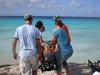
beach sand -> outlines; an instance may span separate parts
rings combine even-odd
[[[91,75],[91,70],[86,63],[81,64],[75,63],[69,63],[70,71],[71,71],[71,75]],[[19,65],[17,64],[13,64],[15,65],[0,65],[0,75],[20,75],[19,69]],[[38,71],[38,75],[56,75],[56,72],[54,71],[47,71],[42,73],[40,69]],[[66,75],[65,71],[62,67],[62,75]]]

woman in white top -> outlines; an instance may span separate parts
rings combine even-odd
[[[45,30],[45,26],[44,28],[43,23],[42,21],[38,21],[35,25],[35,27],[39,29],[41,37],[40,41],[42,45],[43,41],[42,36],[42,32],[46,31]]]

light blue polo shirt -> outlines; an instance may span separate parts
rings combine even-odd
[[[56,37],[57,40],[58,50],[59,55],[64,56],[68,56],[72,55],[73,51],[72,46],[69,44],[68,39],[66,35],[65,29],[64,31],[61,27],[60,29],[55,29],[53,33],[53,37]]]
[[[21,58],[31,56],[36,56],[37,54],[36,41],[38,39],[40,39],[40,35],[39,30],[35,27],[34,26],[25,24],[26,25],[23,25],[17,28],[15,33],[14,38],[18,38],[18,39],[20,43],[20,48],[19,55]]]

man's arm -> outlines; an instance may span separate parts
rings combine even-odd
[[[37,48],[40,60],[42,56],[42,48],[39,38],[37,41],[36,39],[37,44]]]
[[[13,58],[16,60],[18,56],[16,52],[16,48],[17,40],[19,39],[14,38],[12,44],[12,46]]]
[[[42,44],[44,42],[42,38],[42,35],[40,35],[40,43]]]

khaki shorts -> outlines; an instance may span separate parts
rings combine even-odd
[[[20,71],[22,75],[31,75],[31,71],[33,70],[37,70],[39,66],[39,62],[37,56],[32,56],[34,57],[25,57],[20,59]]]

